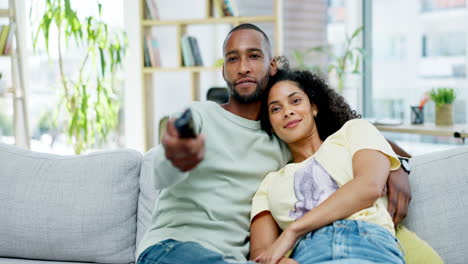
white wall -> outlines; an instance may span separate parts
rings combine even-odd
[[[142,72],[139,8],[136,1],[124,1],[125,28],[129,38],[129,51],[126,63],[125,113],[125,136],[126,146],[143,151],[144,147],[142,108]],[[326,0],[313,1],[303,0],[285,0],[284,5],[284,37],[285,49],[284,54],[289,55],[293,48],[305,48],[320,44],[326,40]],[[191,101],[190,80],[190,73],[178,72],[153,74],[153,85],[155,108],[153,115],[156,126],[162,117],[181,110]],[[199,42],[204,64],[211,67],[217,58],[222,58],[222,42],[230,29],[230,25],[190,25],[188,29],[188,33],[195,36]],[[176,6],[172,0],[157,0],[161,20],[170,19],[203,18],[205,14],[205,0],[178,0]],[[175,26],[153,27],[152,32],[158,38],[160,45],[162,67],[177,67],[175,44]],[[273,15],[273,1],[269,0],[254,1],[248,0],[238,0],[239,13],[246,16],[253,15]],[[215,86],[226,86],[220,72],[203,72],[201,76],[200,95],[204,101],[208,88]],[[264,30],[274,43],[273,26],[269,23],[259,23],[258,26]],[[158,138],[156,127],[154,137]]]

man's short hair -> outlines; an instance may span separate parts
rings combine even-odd
[[[249,29],[254,30],[261,33],[263,35],[264,39],[268,46],[269,47],[271,48],[271,45],[268,37],[263,30],[262,30],[258,27],[252,24],[248,23],[244,23],[237,26],[230,30],[226,37],[224,41],[223,46],[224,47],[228,38],[230,34],[236,31],[244,29]]]

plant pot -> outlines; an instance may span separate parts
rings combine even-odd
[[[436,115],[435,124],[438,126],[449,126],[453,125],[453,108],[452,104],[443,104],[445,105],[437,106],[436,109]]]

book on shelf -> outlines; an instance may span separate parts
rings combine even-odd
[[[213,0],[214,7],[217,13],[221,17],[237,16],[239,15],[238,13],[237,4],[235,0]]]
[[[149,55],[148,47],[147,43],[146,38],[143,40],[144,54],[144,67],[151,67],[151,63]]]
[[[182,53],[183,65],[187,67],[195,66],[195,62],[190,43],[190,40],[188,35],[184,35],[181,39],[181,45]]]
[[[159,44],[158,40],[154,36],[150,34],[146,34],[144,39],[145,67],[160,67],[161,65],[159,46]]]
[[[15,24],[12,24],[10,27],[8,36],[6,42],[3,52],[4,55],[11,55],[12,50],[13,42],[16,26]]]
[[[0,34],[0,54],[4,54],[4,51],[8,37],[10,29],[10,25],[5,25],[1,27]]]
[[[145,0],[145,11],[146,17],[147,19],[158,20],[160,19],[157,5],[156,0]]]
[[[203,62],[201,57],[200,50],[197,39],[195,37],[191,36],[189,36],[189,40],[190,46],[192,53],[195,65],[196,66],[203,66]]]
[[[197,39],[195,37],[187,35],[184,35],[181,40],[182,55],[183,61],[183,65],[187,67],[198,66],[203,66],[203,63],[200,50]]]

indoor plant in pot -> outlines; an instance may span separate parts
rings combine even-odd
[[[435,124],[439,126],[448,126],[453,125],[453,103],[456,97],[455,90],[452,88],[448,88],[440,87],[442,88],[432,89],[430,95],[431,100],[435,102],[436,108],[436,115]]]

